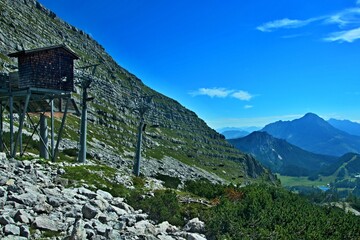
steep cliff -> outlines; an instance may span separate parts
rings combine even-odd
[[[146,115],[146,121],[148,125],[157,124],[157,128],[148,127],[145,132],[142,168],[143,174],[152,175],[161,172],[169,175],[169,169],[176,168],[172,165],[167,167],[167,161],[179,161],[184,165],[202,169],[212,173],[213,178],[219,177],[240,183],[261,176],[269,177],[269,173],[251,157],[241,153],[225,141],[223,136],[207,126],[205,122],[197,117],[195,113],[185,108],[176,101],[157,92],[144,85],[141,80],[118,65],[98,42],[94,40],[90,35],[58,18],[55,14],[34,0],[0,0],[0,72],[7,73],[14,70],[17,65],[14,59],[9,58],[6,54],[17,51],[61,44],[66,44],[80,56],[81,60],[77,61],[76,66],[79,72],[80,67],[91,64],[100,63],[95,75],[90,94],[97,97],[90,104],[88,138],[89,153],[92,157],[117,167],[130,167],[133,159],[136,141],[136,131],[139,119],[134,107],[142,96],[147,95],[154,96],[152,111]],[[78,139],[79,117],[72,116],[68,119],[63,148],[76,148]],[[80,100],[80,89],[76,86],[75,99]],[[178,175],[182,175],[181,171],[176,170]],[[199,176],[200,169],[194,176]]]

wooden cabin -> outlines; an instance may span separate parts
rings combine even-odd
[[[8,56],[18,58],[18,81],[12,80],[10,84],[12,88],[24,89],[25,88],[41,88],[68,91],[74,91],[74,60],[79,59],[79,58],[71,49],[64,45],[57,45],[54,46],[29,50],[25,50],[9,54]]]

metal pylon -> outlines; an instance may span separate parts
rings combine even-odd
[[[89,66],[81,67],[84,69],[88,68],[93,67],[92,73],[90,77],[88,76],[82,77],[81,87],[82,89],[82,105],[81,103],[82,109],[81,119],[80,136],[80,147],[78,157],[78,162],[83,163],[86,161],[87,143],[86,144],[87,138],[87,111],[88,105],[87,107],[87,102],[91,101],[95,98],[88,96],[88,90],[93,80],[92,78],[95,74],[96,68],[99,64],[95,64]]]
[[[142,134],[145,129],[146,126],[144,118],[146,113],[152,108],[152,100],[154,96],[142,96],[139,100],[139,106],[134,110],[138,111],[140,118],[138,127],[137,142],[135,158],[133,170],[134,175],[139,177],[140,173],[141,152],[142,150]]]

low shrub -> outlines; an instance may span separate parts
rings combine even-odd
[[[160,180],[164,182],[164,186],[167,188],[177,189],[181,181],[179,178],[161,174],[157,174],[155,177],[155,178]]]
[[[184,190],[188,192],[196,195],[200,197],[204,197],[208,199],[211,199],[224,195],[227,187],[223,185],[219,184],[212,184],[209,180],[205,179],[200,179],[202,180],[194,181],[186,181],[185,183]]]
[[[130,195],[128,201],[133,207],[137,209],[141,209],[147,213],[148,213],[150,219],[159,223],[164,221],[168,221],[171,224],[175,225],[180,226],[184,225],[184,221],[182,218],[180,204],[178,200],[175,192],[171,190],[159,190],[155,192],[153,197],[145,197],[143,192],[134,190]]]

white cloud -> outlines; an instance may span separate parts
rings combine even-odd
[[[338,27],[343,29],[347,28],[346,30],[330,33],[328,37],[324,38],[325,41],[333,42],[335,41],[344,42],[348,42],[350,43],[356,40],[360,39],[360,10],[359,6],[354,8],[346,9],[338,13],[328,17],[325,21],[325,23],[338,25]],[[360,4],[360,0],[358,0],[356,4]]]
[[[322,39],[329,42],[339,41],[340,42],[348,42],[350,43],[360,39],[360,0],[356,0],[356,6],[352,8],[345,9],[334,14],[315,17],[304,20],[292,19],[286,18],[278,20],[271,21],[263,24],[257,27],[257,29],[263,32],[271,32],[278,29],[287,28],[298,28],[303,27],[311,23],[316,22],[320,22],[323,24],[334,24],[343,31],[336,31],[328,34],[328,36]],[[303,34],[296,33],[291,35],[287,35],[282,38],[289,38],[294,37],[303,36]],[[323,26],[319,24],[318,26]]]
[[[356,26],[360,24],[360,9],[359,7],[355,7],[355,8],[346,9],[333,15],[327,16],[325,19],[325,23],[336,24],[340,27],[342,28],[347,26],[350,25],[356,25]]]
[[[245,104],[244,109],[250,109],[254,107],[253,105],[246,105]]]
[[[264,32],[270,32],[277,29],[282,28],[297,28],[305,26],[314,21],[319,20],[316,18],[312,18],[305,20],[301,20],[284,18],[284,19],[277,20],[268,22],[261,25],[257,27],[258,30]]]
[[[237,91],[231,94],[231,96],[240,100],[247,101],[251,100],[253,97],[254,96],[249,93],[245,91],[241,90],[240,90],[238,91]]]
[[[358,39],[360,39],[360,27],[358,28],[357,28],[345,31],[335,32],[329,35],[331,36],[328,37],[323,39],[326,41],[332,42],[336,41],[343,42],[350,42],[350,43]]]
[[[336,15],[329,16],[325,21],[325,23],[336,24],[338,24],[340,26],[345,26],[348,22],[343,19],[341,14],[334,14]]]
[[[211,97],[215,97],[224,98],[228,96],[231,92],[233,92],[232,90],[228,90],[224,88],[200,88],[199,90],[192,92],[189,93],[193,96],[201,95],[205,95]]]
[[[244,90],[231,90],[224,88],[201,88],[196,91],[193,91],[189,92],[190,95],[195,96],[203,95],[204,96],[208,96],[212,98],[217,97],[217,98],[221,98],[232,97],[238,99],[242,101],[248,101],[250,100],[255,96]]]

